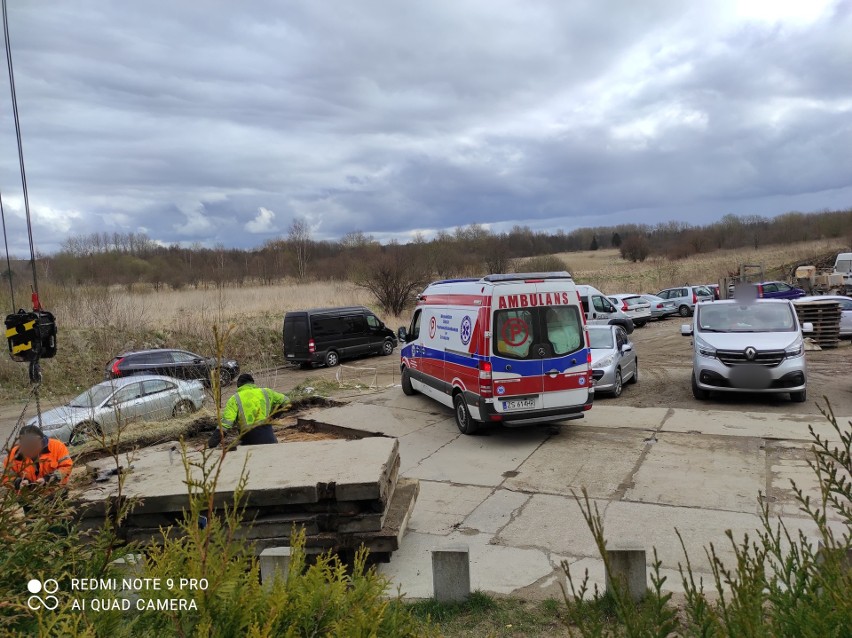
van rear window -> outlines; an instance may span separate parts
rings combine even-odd
[[[548,307],[497,310],[494,316],[493,350],[495,355],[516,359],[539,359],[565,355],[580,349],[584,343],[582,321],[579,310],[576,306],[554,306]]]

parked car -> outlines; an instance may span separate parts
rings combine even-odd
[[[721,300],[721,293],[719,284],[704,284],[699,286],[706,288],[713,294],[714,300]]]
[[[187,380],[200,380],[206,385],[210,385],[211,373],[218,371],[221,385],[226,386],[239,375],[240,367],[236,360],[222,360],[220,364],[215,357],[207,357],[184,350],[170,349],[151,349],[124,353],[117,356],[106,366],[105,379],[115,379],[144,374],[162,375]]]
[[[398,344],[397,335],[366,307],[342,307],[305,310],[286,313],[283,328],[283,336],[285,356],[288,361],[310,366],[316,363],[322,363],[329,367],[337,366],[341,360],[374,354],[391,355]]]
[[[590,343],[594,384],[595,393],[602,392],[609,393],[616,397],[621,395],[624,383],[637,383],[639,378],[638,358],[635,352],[633,344],[624,330],[619,326],[589,326],[588,331]]]
[[[841,337],[852,337],[852,298],[838,295],[818,295],[814,296],[807,296],[796,299],[793,304],[826,301],[834,301],[839,303],[841,312],[840,329],[839,333]]]
[[[781,281],[769,281],[756,284],[758,298],[769,299],[797,299],[806,295],[806,293],[803,289],[794,287]]]
[[[184,380],[158,375],[142,375],[104,381],[81,394],[66,405],[44,412],[41,418],[42,427],[47,435],[73,445],[83,442],[94,435],[109,434],[120,425],[140,421],[155,421],[189,414],[201,408],[206,396],[203,384],[197,380]],[[37,425],[37,419],[33,418],[28,423]]]
[[[696,304],[702,301],[714,301],[714,294],[704,286],[683,286],[662,290],[655,295],[666,300],[673,301],[677,307],[679,314],[683,317],[691,316],[694,312]]]
[[[650,303],[648,302],[639,295],[633,294],[619,294],[608,297],[616,307],[630,317],[636,327],[642,327],[650,320],[651,316]]]
[[[751,303],[726,300],[711,304],[699,304],[692,323],[682,325],[681,334],[693,337],[693,358],[692,391],[695,398],[701,400],[708,398],[712,391],[731,392],[788,393],[794,402],[804,402],[807,397],[807,377],[803,333],[813,332],[811,323],[800,324],[792,303],[786,300],[757,300]]]
[[[651,318],[659,320],[678,314],[678,308],[673,300],[668,300],[649,294],[639,295],[650,303]]]
[[[586,318],[587,324],[592,325],[621,325],[629,335],[633,332],[634,326],[632,319],[614,305],[600,290],[588,285],[577,285],[577,289]]]

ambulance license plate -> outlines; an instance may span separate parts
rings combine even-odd
[[[528,410],[536,408],[536,398],[523,398],[525,399],[507,400],[502,401],[502,406],[504,411],[509,411]]]

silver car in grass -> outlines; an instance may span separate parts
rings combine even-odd
[[[624,383],[637,383],[639,378],[638,361],[634,347],[627,334],[621,326],[588,326],[588,331],[590,342],[595,393],[608,393],[615,397],[622,395]]]
[[[156,421],[188,414],[201,408],[206,397],[202,382],[195,380],[186,381],[164,376],[152,375],[142,375],[106,381],[94,386],[65,405],[42,413],[41,426],[47,435],[73,445],[81,443],[95,435],[108,434],[116,430],[119,425],[141,421]],[[28,423],[38,425],[38,418],[33,418]]]

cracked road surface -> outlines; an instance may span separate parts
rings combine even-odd
[[[719,556],[730,565],[734,557],[724,531],[731,529],[736,540],[758,528],[761,493],[774,517],[781,515],[793,535],[799,529],[812,538],[816,528],[798,508],[789,480],[815,495],[816,481],[806,463],[810,446],[808,425],[836,440],[836,436],[820,415],[736,412],[726,409],[645,408],[622,406],[613,401],[597,403],[585,419],[553,427],[510,429],[494,427],[475,437],[459,435],[449,410],[422,396],[406,397],[396,387],[342,406],[312,412],[310,419],[382,433],[399,439],[403,475],[421,480],[420,494],[401,548],[381,570],[411,598],[431,597],[431,549],[463,545],[470,547],[472,588],[539,599],[558,595],[565,578],[560,566],[565,560],[580,579],[587,569],[591,583],[604,587],[603,564],[573,495],[584,489],[602,516],[609,547],[645,547],[650,564],[656,546],[669,591],[682,591],[678,565],[684,557],[674,529],[680,531],[694,568],[711,584],[705,548],[713,543]]]

